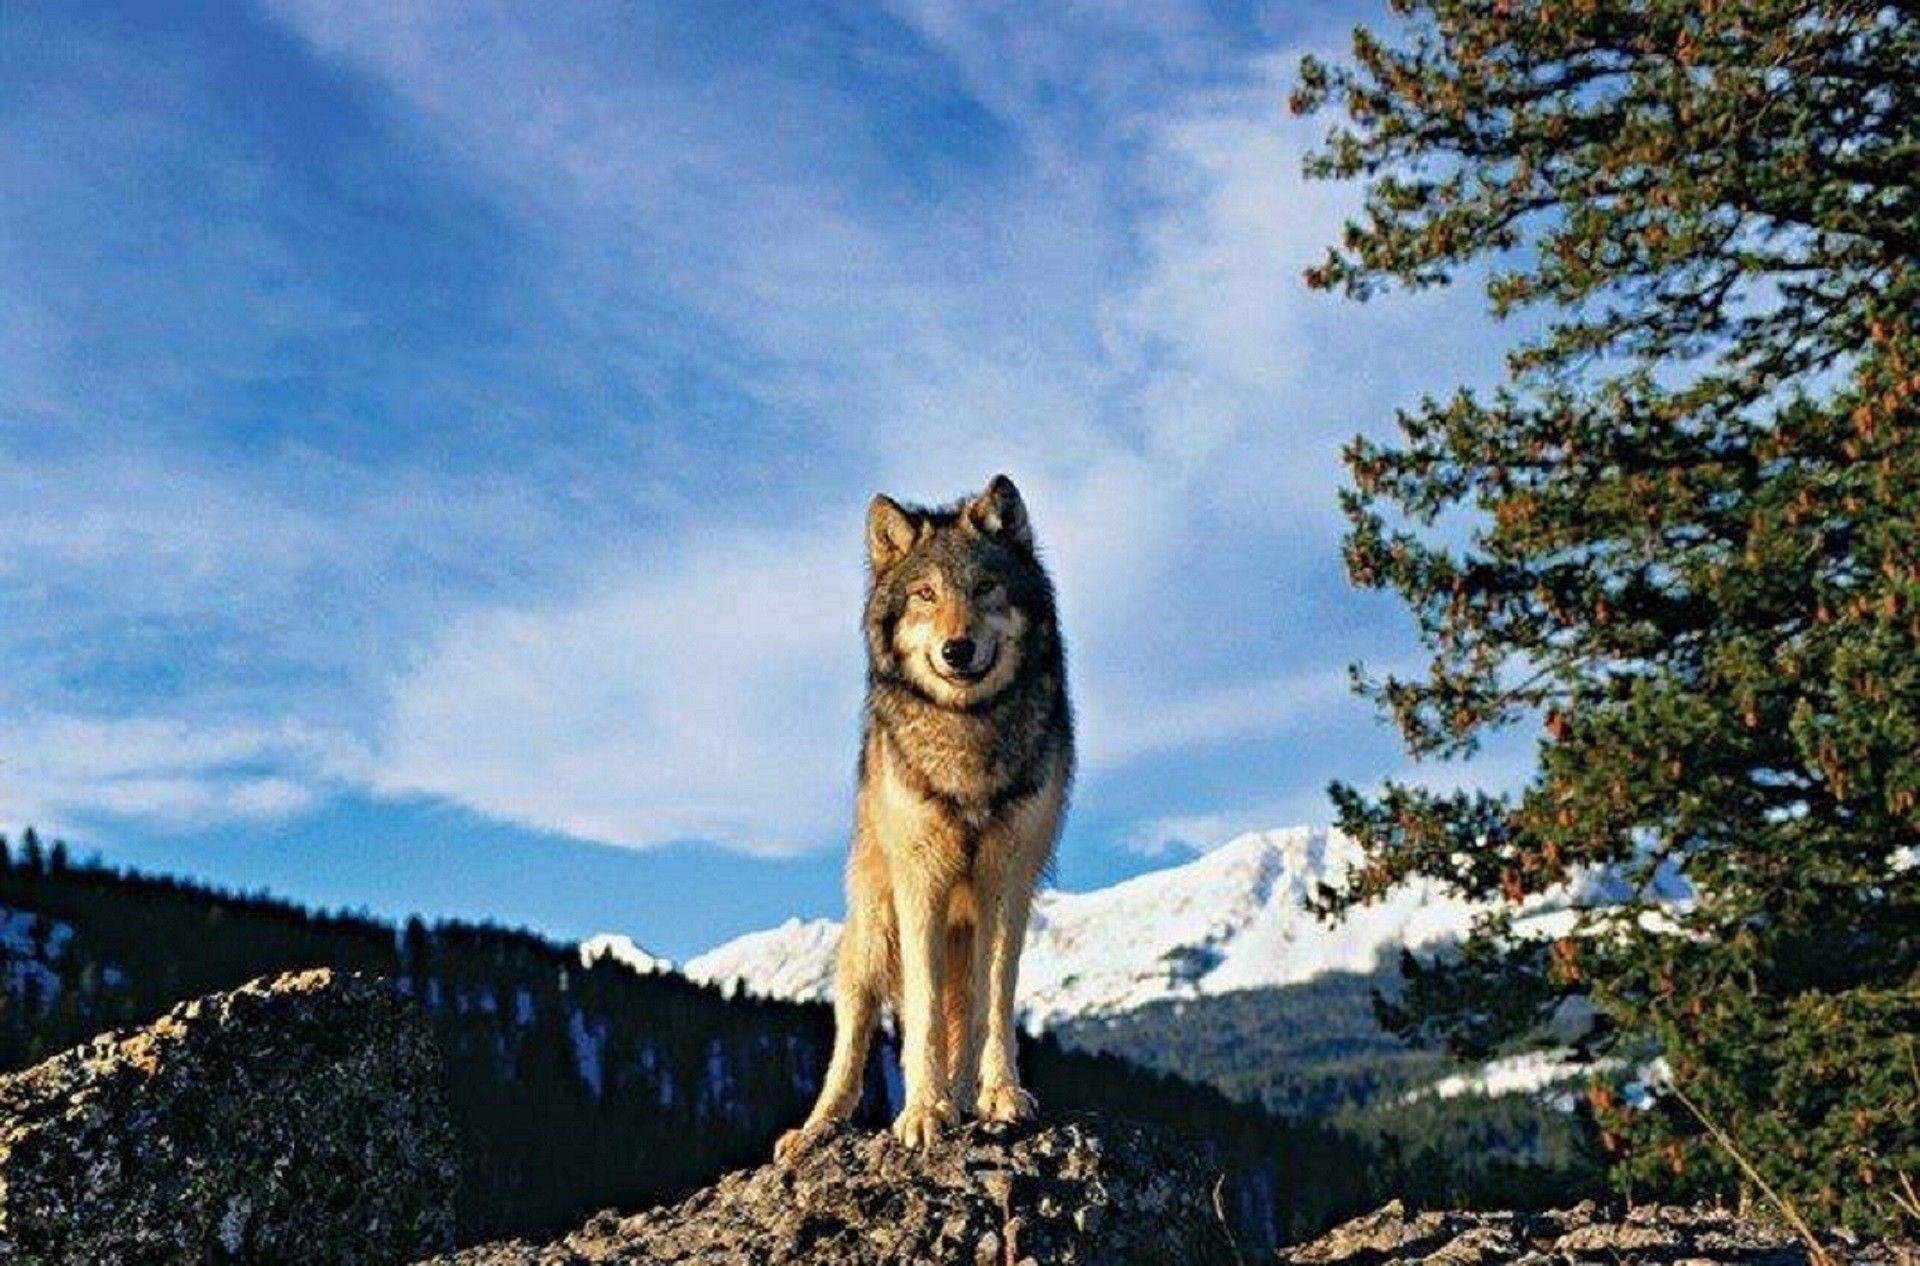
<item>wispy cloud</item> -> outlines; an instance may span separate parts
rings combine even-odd
[[[0,736],[0,805],[11,819],[56,826],[77,817],[146,819],[173,826],[275,818],[310,807],[323,785],[361,766],[358,755],[293,723],[270,726],[160,720],[57,716],[16,719]]]
[[[1248,827],[1244,819],[1238,815],[1222,813],[1199,813],[1195,814],[1175,814],[1143,821],[1130,828],[1120,839],[1121,846],[1141,857],[1154,860],[1174,860],[1199,854],[1217,846]]]
[[[1082,709],[1086,764],[1095,771],[1122,767],[1146,755],[1191,751],[1227,740],[1266,735],[1296,727],[1349,701],[1345,673],[1322,668],[1293,674],[1192,688],[1160,698],[1135,694],[1122,685],[1097,677],[1102,689],[1094,704]]]
[[[1299,178],[1307,134],[1282,111],[1295,47],[1322,34],[1231,25],[1206,5],[1022,7],[915,2],[802,16],[711,6],[586,4],[560,27],[516,6],[275,2],[240,27],[275,56],[319,116],[275,122],[233,109],[180,49],[193,40],[105,40],[95,60],[142,92],[73,85],[59,110],[19,125],[5,162],[44,173],[47,192],[17,232],[54,236],[62,198],[113,208],[111,190],[61,174],[76,143],[120,154],[132,187],[169,188],[111,116],[117,104],[208,191],[145,208],[104,271],[89,271],[84,232],[58,243],[36,294],[77,296],[104,279],[154,308],[122,322],[0,289],[27,318],[0,346],[13,375],[0,412],[0,488],[34,504],[0,532],[0,571],[14,581],[0,700],[77,724],[174,726],[176,760],[127,740],[26,767],[0,791],[51,811],[213,817],[300,810],[345,781],[388,794],[437,796],[526,826],[641,847],[696,837],[763,853],[815,848],[839,837],[855,737],[860,510],[872,490],[944,500],[1007,468],[1026,488],[1063,595],[1093,795],[1147,761],[1224,762],[1212,785],[1272,805],[1267,762],[1236,781],[1234,750],[1312,741],[1310,717],[1353,708],[1339,674],[1348,657],[1399,652],[1404,635],[1340,593],[1332,489],[1337,441],[1431,379],[1415,361],[1491,362],[1483,327],[1440,299],[1359,314],[1304,291],[1298,272],[1335,233],[1349,195]],[[87,411],[91,397],[140,412],[127,433]],[[142,266],[174,252],[167,292],[141,288]],[[1154,804],[1140,819],[1217,812],[1209,802]],[[110,373],[84,353],[115,347]]]
[[[447,796],[499,817],[604,842],[646,845],[686,839],[716,840],[752,851],[782,852],[815,845],[835,832],[852,749],[861,670],[852,650],[860,581],[858,552],[803,540],[777,552],[751,537],[705,541],[677,557],[650,558],[573,603],[527,611],[489,611],[458,621],[419,667],[401,680],[378,779],[382,788]]]
[[[1285,426],[1279,394],[1307,370],[1300,270],[1338,221],[1338,200],[1286,193],[1299,187],[1300,138],[1279,116],[1278,60],[1259,66],[1256,85],[1174,104],[1167,119],[1120,118],[1106,144],[1133,156],[1124,177],[1163,196],[1140,218],[1077,197],[1096,182],[1052,169],[1031,173],[1032,186],[972,211],[976,225],[1005,222],[1003,253],[1040,281],[993,274],[986,287],[1082,333],[1013,346],[979,303],[978,226],[954,247],[908,250],[888,206],[845,205],[760,236],[742,270],[755,276],[753,313],[725,312],[740,341],[786,352],[762,372],[761,385],[803,381],[789,408],[822,406],[867,457],[868,483],[842,482],[832,499],[730,535],[723,550],[694,545],[707,529],[666,534],[632,572],[569,604],[481,618],[459,628],[406,682],[392,725],[393,784],[599,839],[644,845],[692,835],[769,848],[832,839],[845,810],[852,692],[859,677],[854,622],[858,527],[851,513],[871,488],[941,499],[1011,467],[1026,484],[1065,597],[1077,662],[1089,769],[1271,733],[1318,706],[1338,706],[1339,666],[1168,679],[1168,644],[1221,649],[1208,595],[1183,590],[1194,557],[1219,547],[1206,537],[1218,506],[1209,490],[1259,426]],[[1326,519],[1325,456],[1270,466],[1268,511]],[[376,40],[365,55],[392,65],[404,92],[431,94],[437,113],[468,118],[442,70]],[[797,324],[826,331],[797,340],[799,348],[834,345],[834,358],[861,368],[857,383],[841,394],[818,394],[805,355],[795,358]],[[1051,120],[1012,87],[989,95],[1002,124],[1040,149]],[[1077,243],[1044,261],[1074,215],[1077,236],[1141,241],[1138,258],[1124,268]],[[625,133],[597,134],[595,117],[567,118],[576,142],[602,156],[623,150]],[[596,175],[593,209],[638,199],[653,208],[657,189],[608,188],[613,162]],[[808,260],[852,258],[856,283],[826,288]],[[532,142],[492,161],[539,169],[555,160]],[[804,187],[785,194],[809,206],[828,206],[830,191]],[[496,81],[488,108],[518,113]],[[905,258],[921,265],[910,287],[897,281]],[[891,333],[876,339],[868,327],[878,313]],[[1267,546],[1256,537],[1231,542],[1257,554]],[[710,283],[706,264],[684,289]]]

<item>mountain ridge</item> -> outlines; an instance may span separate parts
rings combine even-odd
[[[1369,973],[1401,946],[1427,945],[1463,935],[1479,907],[1446,895],[1432,881],[1419,881],[1329,927],[1305,909],[1320,886],[1336,882],[1362,859],[1353,839],[1330,827],[1296,826],[1243,834],[1195,858],[1088,892],[1043,891],[1037,898],[1022,963],[1020,1005],[1024,1023],[1035,1032],[1063,1019],[1115,1013],[1154,1003],[1301,983],[1330,972]],[[775,998],[818,1001],[829,997],[839,924],[831,919],[795,920],[735,938],[687,960],[679,969],[692,979]]]
[[[1399,952],[1463,939],[1488,906],[1453,896],[1441,881],[1418,877],[1328,923],[1311,913],[1308,902],[1324,886],[1336,886],[1366,859],[1358,843],[1337,828],[1303,825],[1247,832],[1191,859],[1083,893],[1047,889],[1037,895],[1022,960],[1018,1003],[1025,1027],[1036,1033],[1062,1020],[1115,1014],[1158,1003],[1303,984],[1333,973],[1368,975],[1390,966]],[[680,972],[701,983],[787,1001],[829,1000],[840,924],[832,919],[795,919],[721,943],[679,965]],[[1573,926],[1575,909],[1625,900],[1631,888],[1621,873],[1597,871],[1578,875],[1554,893],[1530,902],[1515,927],[1531,935],[1562,935]],[[1690,892],[1680,876],[1662,869],[1648,882],[1650,895],[1672,904],[1687,901]]]

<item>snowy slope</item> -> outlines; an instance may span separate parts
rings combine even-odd
[[[1402,1096],[1402,1102],[1412,1102],[1426,1096],[1447,1099],[1473,1094],[1491,1097],[1516,1093],[1537,1093],[1620,1065],[1619,1061],[1582,1061],[1565,1048],[1530,1051],[1489,1061],[1470,1070],[1441,1078],[1429,1086]]]
[[[1038,896],[1022,962],[1019,1001],[1028,1027],[1038,1028],[1060,1018],[1115,1013],[1155,1002],[1300,983],[1329,972],[1368,972],[1400,949],[1464,937],[1479,908],[1445,895],[1432,882],[1418,881],[1328,927],[1306,911],[1305,904],[1323,882],[1335,882],[1362,860],[1357,844],[1336,829],[1295,827],[1245,834],[1186,863],[1144,874],[1111,887],[1086,893],[1046,892]],[[786,999],[828,999],[840,926],[832,920],[797,920],[741,937],[689,960],[681,970],[694,979]],[[1552,900],[1537,903],[1521,925],[1544,935],[1558,934],[1571,920],[1566,906],[1619,899],[1606,881],[1589,878]]]
[[[1331,971],[1371,972],[1382,951],[1463,933],[1472,909],[1421,888],[1409,889],[1386,903],[1357,912],[1331,928],[1307,913],[1304,905],[1321,883],[1339,877],[1360,855],[1347,836],[1323,829],[1293,828],[1244,835],[1193,861],[1087,894],[1048,893],[1037,904],[1022,965],[1021,1003],[1030,1025],[1043,1025],[1054,1017],[1118,1011],[1161,1000],[1297,983]]]
[[[1156,1001],[1299,982],[1329,971],[1371,971],[1381,952],[1463,934],[1473,908],[1416,885],[1330,929],[1309,915],[1302,905],[1322,881],[1336,878],[1359,858],[1355,844],[1337,831],[1300,827],[1247,834],[1187,863],[1142,875],[1112,887],[1086,893],[1045,892],[1037,899],[1021,970],[1021,1006],[1028,1025],[1037,1027],[1064,1016],[1116,1012]],[[749,991],[787,998],[816,999],[829,997],[838,924],[828,920],[795,921],[728,942],[686,963],[686,975],[728,987],[742,980]]]
[[[1566,1047],[1526,1052],[1492,1060],[1470,1070],[1444,1078],[1400,1097],[1403,1104],[1429,1097],[1447,1099],[1470,1095],[1493,1097],[1522,1093],[1536,1095],[1559,1111],[1573,1111],[1583,1082],[1590,1077],[1618,1072],[1629,1067],[1628,1061],[1617,1058],[1583,1060]],[[1659,1091],[1671,1082],[1671,1070],[1664,1058],[1657,1058],[1635,1065],[1632,1076],[1621,1088],[1624,1101],[1632,1108],[1644,1109],[1653,1105]]]
[[[795,918],[776,927],[745,935],[687,961],[682,971],[693,980],[715,984],[726,990],[741,982],[750,993],[796,1000],[822,1000],[830,998],[840,923],[826,919],[802,920]]]

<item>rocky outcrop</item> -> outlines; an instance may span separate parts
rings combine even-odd
[[[266,979],[177,1007],[149,1027],[107,1035],[0,1081],[0,1260],[37,1263],[254,1262],[398,1262],[443,1248],[450,1242],[456,1162],[442,1099],[441,1071],[423,1020],[410,1004],[376,981],[321,970]]]
[[[450,1244],[457,1163],[441,1091],[442,1073],[423,1015],[385,983],[316,970],[266,979],[178,1007],[149,1027],[105,1035],[27,1071],[0,1078],[0,1263],[381,1263],[417,1260]],[[840,1128],[791,1163],[738,1172],[673,1206],[627,1215],[606,1211],[557,1243],[498,1242],[431,1259],[420,1266],[582,1266],[598,1263],[878,1266],[882,1264],[1224,1266],[1260,1256],[1235,1245],[1222,1219],[1223,1176],[1205,1152],[1144,1125],[1072,1114],[1033,1127],[964,1126],[924,1152],[905,1149],[886,1134]],[[1397,1201],[1277,1256],[1291,1266],[1570,1266],[1607,1263],[1913,1266],[1914,1249],[1829,1236],[1812,1252],[1786,1231],[1711,1208],[1647,1205],[1617,1214],[1592,1203],[1550,1213],[1409,1212]]]
[[[1203,1266],[1237,1260],[1214,1205],[1217,1174],[1194,1150],[1148,1129],[1108,1119],[1066,1117],[1039,1127],[1013,1130],[977,1124],[955,1131],[929,1152],[909,1151],[886,1134],[841,1130],[791,1164],[735,1173],[676,1206],[628,1216],[604,1212],[556,1244],[499,1243],[435,1260],[442,1266],[555,1266],[585,1263],[817,1264],[839,1266],[922,1263],[998,1266],[1016,1263]]]
[[[1590,1201],[1567,1211],[1528,1214],[1441,1212],[1408,1213],[1397,1200],[1375,1212],[1349,1222],[1310,1243],[1282,1252],[1281,1259],[1297,1266],[1389,1266],[1400,1263],[1440,1263],[1446,1266],[1495,1266],[1506,1263],[1547,1266],[1589,1263],[1622,1266],[1633,1263],[1711,1264],[1748,1263],[1758,1266],[1797,1266],[1810,1260],[1809,1250],[1787,1231],[1769,1228],[1718,1209],[1646,1204],[1615,1218]],[[1857,1244],[1835,1236],[1822,1246],[1828,1259],[1837,1263],[1896,1263],[1908,1260],[1897,1245]]]

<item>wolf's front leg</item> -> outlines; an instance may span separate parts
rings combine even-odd
[[[985,1007],[977,1000],[984,999],[986,987],[985,954],[977,949],[980,939],[971,923],[950,925],[946,935],[941,992],[946,1078],[949,1099],[958,1113],[970,1111],[977,1097],[980,1042],[984,1033]]]
[[[991,917],[983,919],[982,940],[986,958],[986,1016],[976,1111],[982,1120],[1006,1123],[1029,1120],[1037,1114],[1037,1101],[1020,1085],[1017,1068],[1017,1028],[1014,1017],[1019,958],[1024,942],[1031,904],[1030,885],[1023,883],[1006,885]]]
[[[900,942],[901,996],[900,1002],[901,1056],[905,1102],[891,1129],[897,1139],[911,1147],[926,1148],[933,1144],[942,1128],[954,1124],[956,1116],[945,1086],[943,1051],[943,1025],[939,1000],[946,937],[944,900],[935,901],[933,892],[896,892],[896,913]]]
[[[849,917],[838,954],[835,979],[835,1031],[831,1059],[816,1103],[803,1126],[788,1131],[776,1141],[775,1160],[782,1163],[792,1160],[833,1125],[849,1117],[859,1104],[870,1037],[878,1017],[886,957],[883,929],[875,929],[872,920]]]

